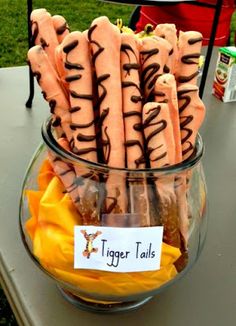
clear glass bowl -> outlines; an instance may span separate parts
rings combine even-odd
[[[24,180],[20,205],[20,228],[23,242],[30,256],[42,270],[54,279],[64,297],[71,302],[81,308],[98,312],[114,312],[135,309],[183,276],[197,260],[204,242],[207,228],[206,199],[206,185],[201,160],[204,147],[200,135],[198,135],[194,153],[188,160],[180,164],[159,169],[132,170],[112,168],[102,164],[89,162],[79,158],[63,149],[57,142],[50,118],[42,126],[43,144],[39,146],[28,167]],[[160,269],[149,271],[127,272],[115,272],[93,269],[74,269],[74,229],[75,225],[132,228],[150,228],[163,225],[163,233]],[[108,198],[108,192],[116,193],[116,198]],[[54,163],[54,171],[49,163],[48,158]]]

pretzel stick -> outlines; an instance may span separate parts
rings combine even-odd
[[[33,44],[42,46],[48,56],[50,61],[54,68],[56,68],[55,63],[54,53],[56,48],[58,44],[58,41],[56,33],[53,25],[53,21],[51,16],[50,13],[48,13],[46,9],[37,9],[33,10],[30,17],[31,21],[32,31],[32,42]]]
[[[36,77],[40,87],[41,87],[44,98],[49,102],[50,109],[54,119],[53,126],[56,127],[62,127],[68,141],[70,142],[72,138],[72,132],[70,127],[71,121],[71,115],[69,111],[69,104],[63,89],[62,85],[59,80],[57,74],[50,61],[48,57],[44,51],[42,47],[37,45],[31,48],[28,52],[28,58],[31,68],[33,72]]]
[[[167,104],[161,103],[149,102],[143,106],[143,126],[150,163],[151,168],[160,168],[169,165],[173,165],[175,161],[175,145],[172,126],[168,109]],[[172,176],[165,175],[164,177],[157,178],[155,182],[157,191],[158,192],[159,202],[160,220],[164,227],[164,241],[169,244],[179,248],[181,247],[181,239],[179,229],[179,222],[176,202],[176,198],[174,190],[174,184]]]
[[[53,17],[52,15],[53,26],[55,30],[57,37],[59,45],[67,35],[69,34],[69,27],[67,22],[63,16],[59,15],[54,15]]]
[[[140,87],[140,83],[139,70],[140,66],[139,61],[139,53],[137,41],[134,35],[123,33],[121,36],[121,72],[122,84],[123,106],[123,111],[125,130],[126,165],[130,169],[144,169],[146,162],[144,152],[144,143],[142,129],[140,128],[142,120],[142,99]],[[151,208],[152,204],[149,202],[147,182],[145,175],[140,175],[139,181],[135,178],[135,174],[130,173],[128,178],[129,182],[129,196],[130,214],[137,214],[140,216],[136,224],[143,226],[147,226],[151,224],[152,214]],[[132,221],[132,225],[135,225],[134,221]],[[132,175],[135,181],[132,181]]]
[[[70,143],[70,147],[73,152],[85,160],[93,162],[97,162],[97,153],[95,127],[93,108],[92,77],[92,72],[90,58],[89,44],[84,34],[80,32],[72,32],[66,36],[61,45],[64,68],[65,80],[68,84],[70,99],[70,110],[72,122],[70,126],[72,131],[73,137]],[[85,221],[89,221],[95,218],[99,218],[97,203],[98,201],[97,176],[93,175],[92,171],[82,165],[76,165],[75,170],[78,178],[80,178],[82,182],[78,186],[78,192],[80,200],[80,211]]]
[[[175,76],[176,76],[176,80],[178,84],[188,83],[195,84],[197,83],[198,67],[200,55],[202,43],[202,34],[198,32],[193,31],[183,32],[180,31],[179,36],[178,51],[179,49],[179,58]]]
[[[69,163],[67,163],[59,157],[50,151],[48,151],[48,157],[54,171],[64,185],[67,192],[70,196],[75,206],[78,210],[79,212],[79,204],[77,188],[76,181],[77,179],[73,165]],[[68,151],[70,150],[68,141],[64,138],[59,138],[58,140],[58,144],[63,148]]]
[[[170,24],[166,23],[167,24],[158,24],[154,30],[154,34],[157,36],[164,38],[166,40],[171,44],[172,48],[167,61],[167,65],[170,69],[169,73],[174,74],[176,70],[177,66],[178,58],[177,36],[177,32],[176,27],[174,24]]]
[[[176,83],[174,76],[170,74],[164,74],[158,78],[155,84],[155,100],[158,102],[163,102],[167,103],[170,114],[171,120],[173,127],[174,136],[175,142],[175,153],[176,151],[175,163],[179,163],[182,162],[182,148],[181,143],[180,122],[177,96]],[[185,241],[185,248],[187,248],[188,236],[189,235],[188,228],[189,224],[188,217],[188,211],[186,193],[187,188],[186,183],[186,176],[178,174],[178,175],[175,179],[175,189],[176,193],[179,216],[180,222],[180,231]]]
[[[189,84],[184,84],[178,87],[178,100],[180,120],[181,139],[183,160],[188,159],[193,153],[195,146],[196,137],[205,115],[205,107],[203,103],[200,99],[198,93],[198,86]],[[180,220],[180,228],[184,238],[187,247],[187,244],[189,235],[188,231],[189,227],[189,221],[188,217],[186,213],[188,209],[186,206],[187,204],[182,200],[179,204],[180,210],[182,211]],[[190,178],[190,174],[188,173],[182,177],[179,187],[179,192],[183,191],[182,194],[187,191],[188,187],[188,181]]]
[[[182,160],[181,136],[180,133],[180,125],[177,94],[176,86],[176,82],[174,76],[171,74],[164,74],[158,78],[155,84],[154,93],[155,97],[155,101],[160,103],[162,102],[167,103],[168,109],[170,113],[170,117],[172,122],[175,142],[175,147],[176,145],[175,152],[176,154],[175,163],[180,163]]]
[[[141,74],[141,87],[144,93],[145,99],[147,102],[154,88],[156,80],[161,74],[169,72],[169,68],[166,66],[169,54],[172,48],[168,41],[164,40],[163,38],[157,37],[146,37],[141,40],[140,52]]]
[[[120,56],[121,36],[118,28],[110,23],[107,17],[99,17],[93,21],[88,32],[88,37],[92,51],[92,61],[95,67],[97,79],[98,95],[98,103],[100,112],[102,140],[104,159],[104,163],[112,167],[125,168],[124,129],[122,111],[122,99],[121,86],[120,63]],[[123,176],[116,172],[111,171],[108,176],[106,183],[106,189],[107,193],[106,200],[106,206],[105,210],[107,214],[114,213],[123,213],[127,212],[127,205],[125,180]],[[106,35],[104,38],[104,31]]]
[[[204,119],[205,115],[205,107],[203,103],[199,97],[198,90],[198,86],[190,84],[185,84],[178,87],[177,91],[178,97],[178,101],[180,120],[181,137],[182,147],[182,152],[183,160],[188,159],[193,153],[195,147],[195,143],[198,131]]]

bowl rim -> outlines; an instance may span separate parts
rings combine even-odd
[[[201,135],[197,133],[196,143],[193,152],[189,158],[177,164],[165,166],[160,168],[155,168],[133,169],[116,167],[107,165],[102,163],[89,161],[73,153],[66,150],[60,146],[53,135],[52,129],[53,127],[52,123],[53,121],[52,117],[48,117],[43,123],[41,128],[41,132],[43,140],[46,145],[54,154],[58,155],[68,162],[74,164],[81,164],[86,165],[86,168],[89,168],[102,171],[107,172],[111,171],[119,173],[123,172],[128,173],[140,174],[147,173],[145,174],[156,173],[167,174],[174,173],[178,173],[184,171],[193,167],[200,161],[204,153],[205,147]]]

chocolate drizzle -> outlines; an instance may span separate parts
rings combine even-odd
[[[161,67],[159,63],[156,62],[156,60],[152,60],[151,59],[152,63],[145,66],[145,64],[148,60],[160,52],[158,48],[152,48],[154,49],[140,51],[141,61],[142,66],[141,81],[141,89],[145,89],[145,93],[146,101],[152,100],[148,98],[151,95],[154,88],[155,83],[159,75],[158,73]],[[169,71],[168,67],[165,68],[165,69]]]
[[[67,30],[69,30],[69,28],[66,22],[64,24],[60,26],[56,29],[56,33],[57,35],[61,35]]]
[[[140,164],[142,164],[146,163],[146,159],[144,153],[143,146],[140,142],[139,140],[128,140],[124,142],[125,147],[126,147],[138,146],[140,148],[141,154],[138,158],[134,160],[137,170],[139,168]]]
[[[44,48],[49,47],[49,45],[44,38],[40,37],[40,43],[43,49],[46,49]]]
[[[170,72],[170,68],[166,65],[164,65],[163,70],[164,73],[169,73]]]
[[[189,140],[193,132],[194,131],[187,126],[192,122],[194,118],[193,115],[188,115],[188,116],[183,114],[184,111],[188,106],[191,102],[191,96],[186,94],[197,90],[189,89],[185,90],[178,91],[178,101],[182,100],[184,102],[183,103],[180,107],[179,105],[180,121],[180,129],[185,132],[185,136],[181,137],[182,151],[182,155],[184,156],[193,150],[193,145]]]
[[[127,111],[129,112],[124,112],[123,115],[124,119],[125,118],[136,115],[140,117],[140,121],[141,120],[142,114],[141,112],[135,111]]]
[[[133,87],[134,87],[139,91],[137,92],[141,95],[132,95],[130,99],[132,102],[136,103],[142,101],[141,91],[137,84],[133,83],[135,82],[129,81],[123,81],[122,84],[122,88]]]
[[[158,72],[160,68],[160,65],[157,63],[153,63],[151,64],[150,64],[146,67],[143,70],[141,74],[141,80],[142,84],[141,88],[147,88],[151,92],[154,87],[155,83],[158,77],[157,71]]]
[[[118,202],[117,198],[109,196],[106,197],[106,198],[111,200],[112,202],[106,209],[107,214],[109,214],[115,209],[117,205],[117,200]]]
[[[81,110],[81,107],[77,106],[69,108],[69,112],[72,113],[79,112],[77,111]]]
[[[164,92],[156,90],[155,92],[154,90],[153,94],[156,96],[165,97],[166,95]],[[159,102],[159,101],[158,100],[158,102]]]
[[[55,113],[56,101],[57,100],[52,99],[49,101],[50,111],[53,115]]]
[[[172,48],[169,53],[169,57],[170,56],[174,53],[174,49]]]
[[[73,150],[74,153],[80,156],[87,154],[91,152],[97,152],[97,148],[95,147],[87,147],[83,149],[79,149],[75,148]],[[83,176],[84,178],[84,175]]]
[[[123,65],[123,70],[126,71],[129,76],[130,74],[130,70],[135,69],[135,70],[139,70],[140,68],[140,64],[138,62],[138,58],[137,58],[135,53],[132,47],[128,44],[123,43],[121,46],[121,52],[124,52],[128,58],[129,62],[129,63]],[[131,52],[135,58],[135,62],[131,63],[131,56],[129,52]]]
[[[158,116],[159,115],[161,110],[161,106],[159,104],[158,106],[151,109],[146,113],[147,117],[143,122],[143,129],[145,129],[151,126],[157,126],[157,128],[149,134],[146,137],[147,154],[148,154],[150,161],[157,161],[163,158],[167,155],[167,152],[163,152],[151,159],[150,156],[154,151],[160,150],[163,146],[163,144],[160,145],[154,148],[149,146],[149,142],[151,141],[153,137],[164,130],[167,126],[167,121],[163,119],[158,121],[154,121]]]
[[[71,97],[75,98],[84,99],[92,101],[93,99],[93,95],[89,94],[79,94],[75,91],[71,90],[73,91],[70,91],[70,93]]]
[[[110,156],[111,148],[110,138],[107,131],[107,126],[105,127],[104,128],[103,123],[109,112],[109,108],[103,109],[104,110],[100,112],[100,119],[99,119],[97,127],[98,131],[97,136],[98,136],[102,135],[101,143],[100,144],[98,139],[98,147],[101,145],[103,148],[103,160],[106,165],[107,163],[108,165]],[[100,107],[103,101],[107,94],[107,90],[103,83],[106,80],[110,78],[110,74],[104,74],[100,76],[97,76],[96,82],[98,90],[100,87],[100,94],[98,97],[97,102],[95,106],[96,110]],[[94,44],[97,48],[97,51],[94,51],[92,55],[92,61],[93,65],[95,65],[97,57],[103,52],[104,48],[96,41],[92,38],[92,35],[94,31],[97,27],[96,23],[95,25],[90,28],[88,32],[88,39],[90,43],[90,44]],[[103,130],[103,132],[100,131]]]
[[[107,196],[106,198],[111,201],[111,203],[109,206],[107,202],[106,213],[107,214],[109,214],[113,212],[120,213],[118,203],[118,199],[120,195],[120,191],[118,187],[116,187],[115,190],[115,197],[111,196]]]
[[[92,141],[96,139],[96,135],[84,135],[80,133],[77,135],[78,142],[79,141],[83,141],[88,142]]]
[[[199,73],[198,70],[198,66],[200,54],[199,52],[194,52],[196,53],[188,53],[183,55],[180,60],[181,60],[182,64],[189,66],[193,66],[195,65],[197,67],[191,67],[190,70],[190,75],[181,75],[181,73],[182,67],[180,70],[180,76],[177,77],[177,82],[180,83],[187,83],[191,81],[196,77],[197,77]],[[198,37],[194,38],[188,39],[188,43],[190,46],[202,41],[202,37]]]
[[[71,42],[70,43],[63,47],[63,52],[67,54],[72,51],[72,50],[78,46],[79,42],[78,40],[75,40]]]
[[[94,26],[90,27],[90,29],[88,31],[88,39],[91,44],[95,44],[97,47],[98,48],[96,52],[93,53],[92,58],[92,62],[94,66],[95,64],[95,62],[97,58],[100,54],[100,53],[104,51],[104,49],[99,43],[92,39],[92,34],[95,29],[96,29],[97,25],[95,24]]]
[[[73,168],[67,168],[69,169],[65,170],[58,175],[62,177],[69,173],[74,172]]]
[[[65,68],[69,70],[84,70],[84,67],[79,63],[73,63],[68,60],[68,56],[72,50],[76,49],[79,45],[79,40],[75,40],[63,47],[63,51],[66,55]],[[94,151],[97,152],[97,150],[94,146],[83,148],[74,148],[74,139],[70,146],[73,147],[77,155],[84,155]],[[93,100],[93,94],[84,94],[78,93],[74,90],[70,90],[70,96],[73,98],[86,100],[91,101]],[[79,132],[74,137],[80,142],[92,142],[96,139],[96,135],[86,135]],[[79,123],[71,123],[70,126],[71,130],[75,131],[79,129],[85,129],[94,125],[94,120],[87,123]],[[65,79],[68,83],[78,80],[82,78],[82,74],[75,74],[66,77]],[[79,112],[82,107],[76,106],[69,109],[70,113]],[[79,60],[79,55],[78,58]]]
[[[102,93],[103,94],[99,95],[96,105],[99,106],[100,106],[107,94],[107,90],[105,86],[101,83],[110,77],[110,74],[104,74],[98,77],[97,78],[96,82],[97,84],[98,89],[99,87],[102,88]]]
[[[35,42],[39,33],[38,24],[37,22],[33,21],[31,21],[31,24],[32,36],[30,40],[30,42],[32,46],[35,45]]]
[[[56,117],[52,124],[53,127],[57,127],[61,126],[61,118],[60,117]]]
[[[134,49],[130,45],[126,44],[122,44],[121,50],[126,56],[129,62],[130,63],[123,64],[122,67],[123,71],[127,71],[125,77],[126,79],[128,74],[129,76],[132,69],[137,70],[140,70],[140,65],[136,56]],[[140,156],[133,159],[137,169],[142,164],[146,162],[144,154],[144,150],[143,145],[140,141],[140,137],[142,140],[142,135],[137,135],[137,139],[128,139],[128,135],[126,133],[126,140],[124,144],[126,148],[136,146],[140,147],[138,152]],[[136,91],[138,95],[131,95],[130,101],[134,103],[142,102],[141,90],[139,85],[130,80],[122,80],[122,88],[133,87]],[[137,130],[135,125],[140,125],[142,116],[140,109],[140,104],[136,110],[127,111],[123,113],[124,120],[132,116],[137,116],[138,123],[134,124],[132,127],[134,130],[142,133],[141,129]],[[131,61],[134,60],[134,62]]]
[[[189,82],[194,78],[197,76],[198,76],[198,71],[197,71],[192,74],[188,76],[179,76],[177,79],[178,82],[181,83],[185,83]]]
[[[107,127],[108,129],[107,125],[104,129],[104,135],[102,139],[103,150],[104,156],[104,163],[107,164],[109,163],[110,154],[111,150],[110,138],[107,132]]]
[[[129,50],[136,58],[136,62],[137,60],[137,58],[135,53],[133,49],[129,44],[124,43],[122,44],[121,45],[121,52],[124,52],[127,56],[130,62],[131,59],[130,58]]]
[[[75,63],[70,62],[68,59],[68,54],[79,45],[79,41],[77,40],[75,40],[71,42],[70,43],[63,47],[63,51],[66,55],[65,65],[64,63],[64,65],[66,69],[71,70],[73,69],[78,70],[83,70],[84,68],[81,64]],[[80,76],[81,79],[81,75],[80,75],[76,75],[78,80],[78,77],[79,76]]]
[[[191,54],[185,55],[181,57],[181,61],[185,64],[194,64],[198,65],[198,60],[197,61],[193,59],[198,59],[199,59],[200,55],[200,53],[195,53]]]
[[[154,55],[159,53],[159,49],[155,48],[154,49],[148,50],[146,50],[140,51],[140,54],[142,58],[142,65],[150,58]]]
[[[37,82],[40,83],[41,75],[41,73],[37,71],[35,71],[34,73],[33,71],[33,74],[36,78]]]
[[[138,63],[127,63],[129,64],[125,64],[124,63],[123,68],[126,72],[127,70],[127,74],[130,75],[130,70],[135,69],[135,70],[139,70],[140,66]]]
[[[203,38],[201,37],[196,37],[198,38],[193,38],[188,40],[189,45],[192,45],[196,43],[201,42]]]
[[[67,76],[65,79],[65,81],[69,83],[73,81],[81,79],[82,75],[81,74],[77,74],[72,76]]]
[[[71,129],[74,130],[83,128],[87,128],[93,125],[94,124],[94,120],[92,120],[92,121],[86,124],[81,124],[71,123],[70,126]]]

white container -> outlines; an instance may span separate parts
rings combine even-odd
[[[233,47],[223,47],[219,49],[219,53],[214,77],[213,88],[212,93],[223,102],[231,102],[236,101],[236,47],[232,46]]]

